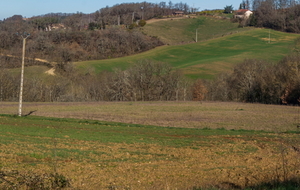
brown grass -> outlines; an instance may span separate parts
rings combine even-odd
[[[265,137],[262,139],[254,138],[246,139],[241,136],[234,137],[224,136],[211,136],[209,143],[197,149],[187,147],[181,148],[144,144],[111,144],[105,145],[90,141],[75,141],[71,139],[60,140],[57,146],[58,152],[62,149],[79,149],[82,151],[97,151],[103,153],[98,155],[92,154],[84,159],[78,159],[75,154],[70,154],[68,158],[57,160],[57,172],[71,179],[72,189],[131,189],[135,190],[142,189],[190,189],[193,187],[207,187],[215,185],[222,187],[229,183],[242,188],[248,186],[260,184],[278,176],[283,181],[283,170],[281,156],[280,152],[277,148],[281,146],[282,141],[280,139],[274,140],[274,137]],[[17,153],[26,155],[34,153],[41,154],[46,149],[39,149],[37,144],[25,145],[17,141],[12,144],[6,145],[0,145],[1,151],[0,156],[1,169],[9,169],[31,171],[35,173],[49,173],[53,172],[53,157],[40,158],[36,159],[29,156],[16,156]],[[288,160],[286,167],[289,171],[287,175],[288,179],[299,175],[299,154],[287,146],[283,145],[286,149],[286,160]],[[232,186],[228,186],[227,189],[232,189]],[[227,139],[227,143],[223,142]]]
[[[23,113],[25,114],[33,110],[38,110],[32,114],[34,115],[52,117],[60,117],[98,120],[151,125],[162,126],[192,128],[210,128],[214,129],[219,128],[232,129],[261,130],[277,132],[290,130],[295,131],[300,119],[299,107],[295,106],[271,105],[243,103],[213,102],[91,102],[61,103],[56,102],[52,103],[23,103]],[[18,109],[17,103],[5,102],[0,103],[0,113],[5,114],[16,114]]]
[[[296,143],[289,143],[287,139],[299,142],[299,135],[293,134],[270,133],[263,136],[222,135],[205,137],[200,145],[188,147],[174,147],[150,144],[137,143],[133,144],[117,143],[102,144],[96,141],[81,141],[70,138],[66,135],[58,140],[56,145],[52,142],[56,139],[48,139],[30,136],[21,138],[30,139],[34,142],[40,138],[41,143],[30,143],[25,145],[23,141],[15,140],[10,144],[0,144],[0,164],[1,170],[33,171],[37,173],[53,172],[53,167],[55,160],[54,156],[43,157],[42,155],[53,155],[53,148],[57,149],[58,154],[63,150],[78,150],[65,157],[58,157],[56,167],[57,171],[71,179],[72,189],[130,189],[134,190],[141,189],[191,189],[195,187],[207,187],[214,186],[231,189],[235,186],[240,188],[254,186],[276,178],[280,180],[289,179],[299,176],[300,171],[299,154],[291,145]],[[24,113],[34,110],[38,110],[35,115],[54,117],[69,117],[156,125],[178,127],[213,128],[240,129],[276,131],[296,130],[299,115],[298,107],[287,106],[252,104],[215,102],[92,102],[86,103],[24,103]],[[13,114],[17,112],[17,103],[1,102],[1,113],[9,113]],[[78,156],[78,152],[95,151],[84,158]],[[283,165],[283,159],[289,162]],[[1,134],[10,135],[14,138],[14,134]],[[284,175],[285,168],[288,172]],[[49,141],[45,144],[41,141]]]

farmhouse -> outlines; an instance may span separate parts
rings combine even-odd
[[[235,14],[234,17],[237,18],[244,19],[248,19],[253,13],[253,12],[247,9],[240,9],[236,11],[235,10]]]
[[[183,16],[184,14],[184,12],[182,11],[177,11],[173,12],[173,15],[176,16]]]

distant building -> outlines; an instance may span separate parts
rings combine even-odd
[[[177,11],[173,12],[173,15],[176,16],[183,16],[184,14],[184,12],[182,11]]]
[[[236,11],[235,12],[234,18],[235,16],[235,18],[248,19],[253,13],[253,12],[247,9],[240,9]]]

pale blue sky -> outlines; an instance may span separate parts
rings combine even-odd
[[[0,20],[10,17],[14,15],[21,15],[24,17],[30,17],[50,13],[56,13],[60,12],[65,13],[74,13],[79,12],[88,13],[92,13],[106,6],[112,6],[116,4],[135,2],[144,2],[144,0],[0,0]],[[223,9],[227,5],[232,5],[236,10],[242,1],[243,0],[172,0],[173,3],[177,3],[181,2],[186,3],[190,6],[200,8],[200,10],[209,9]],[[162,2],[169,2],[169,0],[146,0],[146,2],[157,3]]]

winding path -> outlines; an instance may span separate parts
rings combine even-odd
[[[50,62],[44,59],[36,58],[32,59],[34,58],[31,58],[25,57],[25,59],[30,60],[34,60],[45,63],[49,64],[53,67],[51,68],[47,71],[44,73],[51,75],[55,75],[55,71],[54,67],[56,63],[54,62]],[[2,56],[4,56],[16,58],[21,58],[18,56],[4,54],[0,54]]]

